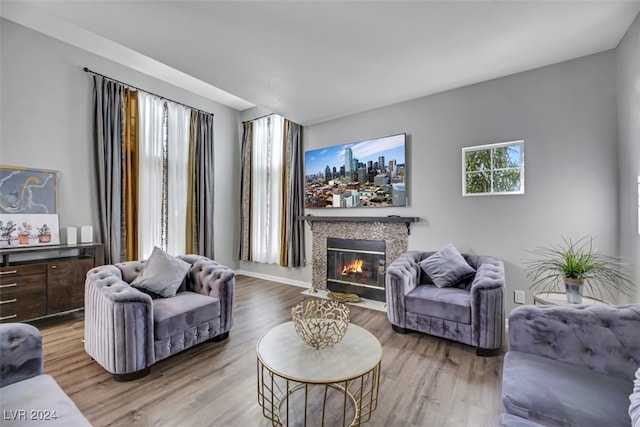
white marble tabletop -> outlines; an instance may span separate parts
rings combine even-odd
[[[377,338],[363,328],[350,323],[343,340],[331,347],[323,349],[316,349],[303,342],[296,333],[293,322],[287,322],[275,327],[265,334],[258,342],[256,351],[259,358],[265,367],[279,376],[300,382],[324,384],[341,382],[360,376],[374,368],[381,361],[382,353],[382,348]]]

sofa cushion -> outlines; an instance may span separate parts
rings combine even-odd
[[[436,286],[440,288],[454,286],[474,275],[476,270],[468,264],[464,258],[458,251],[453,244],[449,244],[439,251],[419,262],[419,264],[423,271],[426,273]]]
[[[158,340],[166,338],[174,334],[179,331],[196,326],[204,322],[219,318],[220,314],[220,301],[216,298],[192,292],[187,291],[178,293],[174,298],[162,298],[153,300],[154,330],[154,339]]]
[[[178,289],[182,283],[190,268],[191,264],[170,255],[160,248],[155,246],[152,254],[146,262],[142,271],[131,283],[131,286],[154,293],[166,298],[175,296]]]
[[[43,426],[47,425],[70,426],[92,426],[82,414],[74,403],[65,393],[50,375],[39,375],[34,377],[0,388],[0,404],[3,414],[2,427],[18,426],[22,427],[29,426]],[[23,414],[21,420],[19,414]]]
[[[537,422],[547,426],[630,426],[630,420],[628,415],[629,397],[633,387],[632,378],[624,379],[586,369],[540,356],[510,350],[505,356],[503,372],[503,388],[502,393],[504,409],[507,413]]]
[[[460,323],[471,324],[471,297],[469,292],[463,289],[453,288],[440,288],[430,285],[422,285],[417,287],[407,294],[405,298],[405,310],[412,313],[454,321]]]

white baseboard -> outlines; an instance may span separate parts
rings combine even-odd
[[[271,281],[290,285],[305,288],[310,288],[312,283],[308,282],[300,281],[281,277],[253,272],[239,269],[235,271],[235,275],[242,275],[256,278]]]

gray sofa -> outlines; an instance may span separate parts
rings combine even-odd
[[[403,254],[387,268],[386,277],[387,316],[396,332],[405,333],[410,330],[446,338],[476,347],[478,354],[484,356],[496,354],[502,346],[504,333],[504,266],[502,261],[491,257],[461,254],[465,261],[476,270],[474,275],[454,286],[444,288],[435,286],[422,270],[420,263],[427,258],[433,256],[436,252],[410,251]]]
[[[43,374],[42,336],[36,327],[28,324],[18,323],[0,324],[0,410],[2,417],[0,424],[4,427],[46,426],[50,425],[71,427],[92,426],[51,376]]]
[[[609,306],[605,305],[551,306],[535,306],[527,305],[518,307],[511,312],[509,318],[509,347],[504,359],[502,396],[504,411],[501,421],[503,426],[577,426],[581,427],[600,426],[631,426],[630,396],[634,388],[634,374],[640,371],[640,305]],[[634,418],[640,421],[640,404],[636,404]]]
[[[145,261],[134,261],[97,267],[88,272],[85,287],[85,351],[118,381],[133,380],[149,373],[149,367],[155,363],[188,348],[209,340],[220,341],[227,338],[233,323],[235,276],[232,270],[208,258],[196,255],[182,255],[175,257],[190,264],[185,278],[175,296],[166,298],[153,296],[131,285],[145,267]]]

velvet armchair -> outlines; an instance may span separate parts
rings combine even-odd
[[[470,268],[465,270],[465,277],[450,286],[436,286],[430,276],[422,269],[425,261],[439,253],[435,252],[410,251],[402,255],[387,268],[386,277],[387,315],[394,330],[401,333],[416,331],[460,342],[475,347],[478,355],[487,356],[496,354],[502,346],[504,331],[504,287],[505,283],[504,266],[502,261],[491,257],[465,254],[459,254],[463,260]],[[445,263],[440,265],[441,270],[447,267]]]

